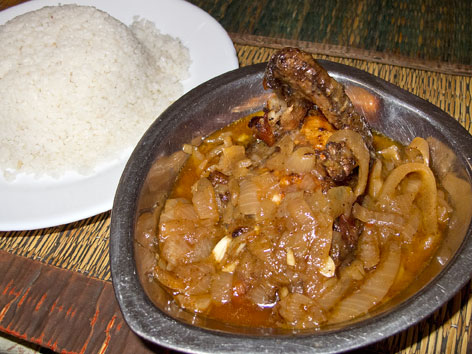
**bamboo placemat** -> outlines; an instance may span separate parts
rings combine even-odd
[[[110,213],[106,212],[88,219],[65,225],[46,229],[15,232],[0,232],[0,249],[27,261],[36,260],[44,264],[56,267],[58,272],[71,272],[84,275],[89,278],[108,282],[112,281],[109,266],[109,239]],[[384,341],[363,350],[363,352],[376,352],[381,351],[411,353],[442,352],[465,352],[469,347],[470,328],[472,308],[470,292],[471,288],[470,282],[460,293],[428,319]],[[393,83],[431,102],[447,112],[471,133],[470,100],[470,77],[450,75],[358,60],[316,55],[316,57],[339,62],[359,68]],[[275,49],[245,45],[236,45],[239,61],[241,66],[267,61]]]

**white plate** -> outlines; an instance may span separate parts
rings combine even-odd
[[[64,224],[86,218],[111,209],[116,188],[125,165],[131,151],[127,151],[120,160],[97,168],[96,173],[90,176],[84,176],[74,173],[67,174],[59,179],[48,178],[34,179],[28,175],[19,175],[15,181],[7,182],[0,175],[0,231],[36,229]],[[136,15],[152,21],[161,32],[179,38],[190,51],[192,63],[190,69],[190,78],[183,82],[185,92],[215,76],[237,68],[238,62],[233,43],[223,28],[208,14],[196,6],[181,0],[72,0],[34,0],[0,12],[0,25],[16,16],[49,5],[73,3],[83,5],[91,5],[106,12],[126,24],[130,24]]]

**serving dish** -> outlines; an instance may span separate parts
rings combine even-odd
[[[7,181],[0,174],[0,193],[2,200],[0,207],[0,231],[36,229],[64,224],[89,217],[111,209],[114,194],[121,174],[132,149],[128,149],[119,158],[97,167],[93,174],[86,176],[73,172],[66,173],[59,178],[47,177],[36,179],[30,175],[20,174],[15,181]],[[190,77],[183,82],[184,93],[205,81],[218,75],[238,67],[238,62],[235,50],[231,40],[225,30],[208,14],[199,8],[182,0],[139,1],[111,0],[67,0],[63,1],[51,0],[33,0],[0,12],[0,25],[21,14],[47,6],[71,3],[81,5],[89,5],[105,11],[125,24],[130,24],[136,15],[152,21],[161,32],[179,38],[189,50],[192,62],[190,69]]]
[[[179,309],[167,296],[157,283],[148,281],[144,271],[154,259],[147,239],[135,237],[141,213],[149,209],[164,196],[172,184],[178,169],[164,169],[170,156],[174,156],[182,145],[196,137],[205,135],[261,108],[267,95],[261,86],[265,63],[235,70],[207,82],[191,91],[166,110],[149,129],[133,152],[119,183],[112,211],[110,253],[112,277],[117,299],[125,319],[133,331],[147,340],[166,347],[187,352],[252,352],[260,349],[269,352],[311,352],[334,353],[363,347],[395,334],[424,319],[446,302],[470,279],[472,262],[471,218],[472,138],[458,122],[433,105],[397,87],[358,69],[327,61],[319,61],[333,77],[346,85],[359,86],[375,94],[380,102],[380,118],[371,122],[373,128],[405,144],[417,136],[428,139],[432,147],[432,164],[439,177],[446,172],[452,172],[462,181],[453,198],[456,210],[445,240],[429,265],[414,283],[393,300],[360,319],[321,330],[303,331],[281,331],[259,328],[238,328],[203,318]],[[149,189],[149,178],[160,180],[160,187]]]

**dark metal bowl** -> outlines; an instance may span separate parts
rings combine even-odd
[[[431,263],[413,284],[401,294],[374,312],[354,321],[322,330],[300,331],[294,332],[256,328],[239,328],[191,314],[178,308],[156,282],[148,282],[145,272],[153,263],[152,239],[137,235],[135,231],[141,216],[163,199],[174,181],[178,168],[168,168],[169,156],[175,157],[182,145],[199,136],[205,136],[235,120],[261,109],[266,93],[261,85],[265,64],[250,66],[227,73],[203,84],[185,95],[164,112],[147,131],[132,154],[120,181],[112,210],[110,253],[112,275],[116,296],[126,321],[134,332],[149,341],[166,347],[188,352],[213,352],[218,353],[263,351],[273,353],[284,352],[340,352],[368,345],[397,333],[427,317],[457,293],[470,278],[472,266],[471,214],[472,136],[455,120],[433,105],[397,87],[358,69],[331,62],[320,61],[331,75],[344,84],[360,86],[374,93],[380,102],[380,119],[372,122],[373,128],[400,142],[407,144],[416,136],[427,138],[431,146],[433,167],[440,180],[449,172],[459,177],[462,184],[452,201],[456,208],[454,219],[443,243]]]

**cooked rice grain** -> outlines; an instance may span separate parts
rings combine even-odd
[[[65,5],[45,8],[16,17],[0,27],[0,161],[0,169],[7,179],[14,179],[17,173],[23,172],[40,176],[44,174],[57,177],[70,170],[89,175],[98,164],[118,157],[124,150],[135,145],[146,129],[159,114],[183,92],[181,81],[188,77],[190,59],[188,50],[176,39],[160,33],[150,21],[136,18],[130,28],[104,12],[88,6]]]

